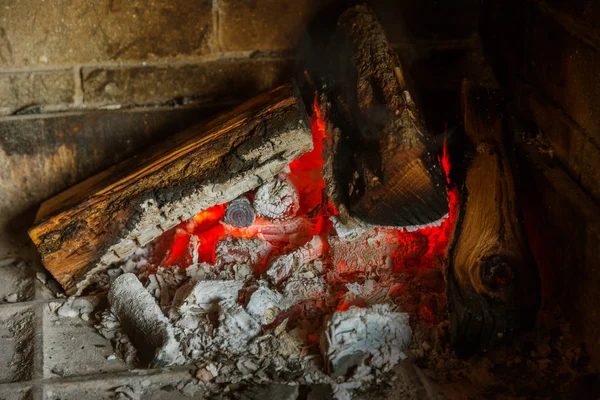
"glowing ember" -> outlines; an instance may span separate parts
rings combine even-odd
[[[227,236],[248,239],[259,239],[269,244],[267,254],[260,257],[260,262],[252,267],[254,274],[262,274],[269,270],[270,261],[287,254],[289,259],[296,263],[303,262],[291,256],[294,251],[308,245],[310,240],[318,235],[324,246],[319,258],[326,267],[325,280],[339,295],[336,308],[341,312],[353,306],[365,307],[371,304],[366,297],[385,291],[390,298],[399,299],[406,290],[407,284],[397,281],[409,271],[425,271],[437,268],[443,265],[445,254],[453,229],[458,206],[458,190],[451,182],[449,177],[451,166],[446,140],[439,161],[445,173],[448,185],[449,215],[439,226],[427,227],[411,232],[404,229],[376,228],[355,241],[340,240],[333,229],[329,217],[338,213],[335,207],[324,195],[325,184],[322,174],[324,163],[322,153],[328,140],[325,121],[315,98],[312,120],[313,150],[304,154],[290,164],[284,178],[293,184],[299,195],[299,208],[294,218],[282,221],[257,217],[250,227],[241,228],[223,223],[227,203],[214,206],[201,212],[193,218],[184,222],[160,238],[154,246],[154,261],[161,266],[179,266],[185,268],[193,264],[204,263],[215,265],[217,244]],[[373,270],[378,277],[377,287],[371,287],[372,291],[359,294],[349,292],[347,285],[365,284]],[[426,321],[434,321],[434,313],[429,305],[421,304],[416,312]],[[247,193],[249,199],[254,200],[254,193]]]

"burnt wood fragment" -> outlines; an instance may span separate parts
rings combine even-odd
[[[337,30],[331,39],[327,73],[330,79],[321,86],[321,97],[327,119],[327,135],[330,139],[329,155],[326,160],[325,175],[330,196],[337,208],[344,223],[353,219],[370,224],[390,226],[408,226],[425,225],[438,221],[448,213],[448,203],[444,176],[436,156],[436,143],[428,132],[408,89],[405,73],[397,55],[388,42],[381,25],[373,11],[365,5],[358,5],[345,11],[339,18]]]
[[[472,148],[465,156],[465,168],[456,227],[448,252],[447,287],[452,343],[458,354],[467,356],[484,347],[508,340],[518,331],[528,327],[534,322],[539,301],[539,279],[523,226],[515,190],[515,184],[509,154],[503,139],[503,117],[500,112],[501,104],[495,92],[477,87],[464,81],[461,94],[466,138]]]
[[[226,223],[239,228],[248,227],[255,221],[255,212],[251,202],[247,197],[242,196],[232,201],[227,205],[224,219]]]
[[[35,226],[28,231],[41,256],[43,264],[69,294],[79,291],[89,283],[87,279],[93,271],[101,270],[143,246],[179,223],[214,205],[231,201],[276,175],[292,161],[313,147],[310,127],[304,106],[295,86],[286,85],[257,97],[205,125],[192,128],[179,136],[88,179],[43,203],[38,211]]]

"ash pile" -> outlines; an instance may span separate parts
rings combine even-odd
[[[442,271],[451,221],[447,218],[438,225],[419,229],[384,227],[362,224],[346,225],[327,196],[323,170],[324,122],[312,121],[314,149],[294,161],[276,176],[231,202],[212,206],[180,224],[110,268],[90,273],[84,282],[88,289],[108,290],[109,308],[98,314],[98,331],[113,343],[117,355],[135,367],[163,367],[188,364],[198,365],[196,377],[206,390],[221,393],[237,383],[330,384],[337,398],[350,398],[352,393],[389,379],[393,369],[406,355],[413,336],[418,336],[421,324],[431,327],[444,318],[446,306]]]
[[[331,384],[338,398],[347,398],[353,390],[380,382],[405,356],[413,335],[408,316],[418,315],[417,304],[431,299],[406,299],[407,287],[416,275],[406,264],[410,260],[423,262],[429,243],[426,234],[387,228],[344,229],[328,207],[321,205],[317,214],[304,214],[286,174],[282,174],[250,193],[228,204],[207,210],[137,252],[119,265],[90,278],[97,287],[107,288],[110,307],[98,314],[97,330],[113,343],[117,355],[135,367],[163,367],[195,363],[199,367],[196,377],[209,390],[220,392],[227,386],[238,382],[316,384]]]

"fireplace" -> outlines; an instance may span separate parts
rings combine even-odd
[[[587,72],[596,50],[592,6],[546,2],[443,5],[436,2],[417,4],[383,2],[245,2],[221,0],[199,4],[116,4],[82,7],[79,19],[54,21],[65,10],[54,4],[35,17],[57,26],[57,33],[21,31],[26,15],[18,5],[6,5],[7,25],[0,32],[0,54],[8,89],[4,92],[0,124],[5,186],[1,307],[5,327],[1,398],[182,398],[508,398],[518,397],[595,398],[598,394],[595,294],[596,202],[593,90],[594,77]],[[88,32],[94,40],[75,40]]]

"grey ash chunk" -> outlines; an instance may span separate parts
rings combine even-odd
[[[153,296],[146,290],[136,276],[131,273],[126,273],[115,279],[108,294],[108,298],[112,311],[119,319],[124,332],[129,336],[137,349],[140,361],[144,364],[155,367],[178,364],[183,360],[179,345],[174,337],[173,328],[169,321],[163,313]]]
[[[254,202],[254,207],[258,215],[265,218],[276,221],[283,221],[293,218],[296,214],[299,208],[299,195],[293,184],[287,178],[277,178],[266,183],[259,187],[256,192]]]
[[[334,376],[346,376],[349,372],[367,368],[374,368],[382,372],[390,371],[398,362],[406,357],[403,351],[407,348],[410,343],[412,332],[408,322],[408,314],[391,311],[388,305],[374,305],[367,308],[352,307],[344,312],[337,311],[330,318],[321,339],[321,350]]]
[[[255,212],[251,202],[247,197],[242,196],[232,201],[227,205],[225,217],[225,222],[228,224],[238,228],[248,227],[254,222],[255,218]]]

